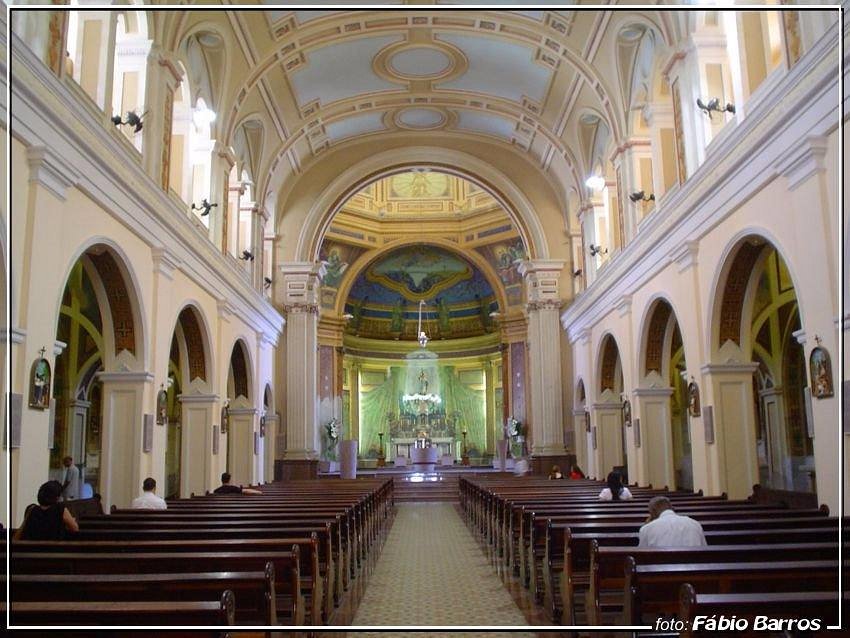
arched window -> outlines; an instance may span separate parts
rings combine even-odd
[[[106,109],[108,68],[112,49],[110,44],[114,39],[115,20],[112,11],[69,11],[68,19],[66,71],[100,109]]]
[[[146,74],[147,60],[151,42],[147,35],[147,21],[144,12],[127,11],[116,14],[112,101],[112,113],[124,117],[130,111],[143,115],[145,104]],[[138,150],[142,150],[142,131],[136,132],[132,126],[122,126],[121,130]]]

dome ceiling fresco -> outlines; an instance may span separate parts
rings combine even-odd
[[[348,327],[349,332],[373,338],[416,339],[419,303],[424,300],[423,319],[432,338],[451,338],[477,336],[488,332],[494,327],[490,313],[498,309],[494,291],[482,273],[461,256],[436,246],[415,245],[400,248],[387,254],[361,272],[354,281],[345,304],[345,312],[351,315]]]

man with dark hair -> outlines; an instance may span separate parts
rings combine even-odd
[[[245,488],[233,485],[230,484],[231,476],[228,472],[224,472],[221,476],[222,485],[214,490],[214,494],[245,494],[260,495],[263,493],[258,490],[250,488]]]
[[[697,547],[707,545],[702,526],[699,522],[689,517],[677,514],[673,511],[671,501],[666,496],[656,496],[648,503],[649,515],[648,522],[639,529],[639,547]]]
[[[167,509],[167,505],[164,499],[155,494],[156,482],[152,477],[148,477],[143,482],[143,494],[132,501],[131,509],[140,509],[163,510]]]

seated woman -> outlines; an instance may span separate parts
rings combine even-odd
[[[563,474],[562,474],[558,465],[554,465],[552,468],[548,477],[550,481],[551,480],[564,479]]]
[[[69,532],[76,532],[80,530],[78,524],[64,503],[58,502],[62,491],[62,485],[57,481],[48,481],[40,487],[37,495],[38,505],[29,505],[23,524],[15,536],[15,540],[64,540]]]
[[[602,490],[599,495],[599,500],[609,501],[630,500],[633,496],[627,487],[623,486],[621,474],[613,470],[607,477],[607,487]]]
[[[570,471],[569,478],[572,479],[581,479],[586,478],[584,474],[577,465],[573,464]]]

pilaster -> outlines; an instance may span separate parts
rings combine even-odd
[[[525,281],[528,321],[530,399],[532,453],[536,456],[549,456],[565,454],[563,435],[564,420],[561,381],[560,338],[559,314],[561,303],[559,292],[559,280],[565,264],[564,260],[523,261],[519,266],[519,271]]]
[[[319,437],[318,334],[319,291],[324,271],[324,264],[311,262],[289,262],[279,265],[283,280],[281,304],[287,317],[285,370],[286,378],[286,406],[287,444],[283,460],[316,460],[320,447]]]
[[[182,73],[174,56],[157,45],[153,45],[148,56],[146,87],[145,93],[146,103],[144,109],[148,114],[144,122],[142,145],[150,151],[142,154],[145,171],[166,191],[171,187],[179,191],[180,186],[169,184],[174,93],[182,79]]]

